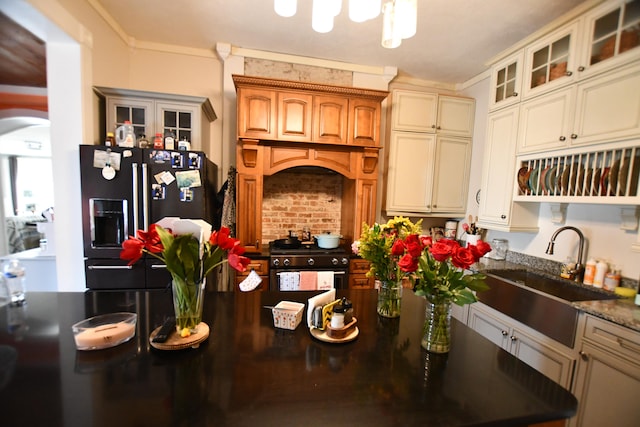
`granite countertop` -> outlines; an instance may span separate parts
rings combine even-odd
[[[571,302],[569,303],[581,311],[640,332],[640,306],[635,305],[633,299],[621,298],[618,299]],[[557,279],[564,280],[546,271],[533,267],[529,265],[507,260],[495,260],[482,257],[481,261],[472,266],[472,270],[481,272],[496,269],[509,269],[530,270],[542,275]],[[575,286],[586,287],[593,289],[592,287],[578,283],[573,282]],[[603,290],[602,292],[611,293]]]

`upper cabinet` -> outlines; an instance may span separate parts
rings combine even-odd
[[[587,76],[628,63],[640,57],[640,1],[636,0],[619,0],[615,1],[608,1],[585,14],[583,20],[584,38],[581,61],[578,69],[582,78]]]
[[[525,60],[523,94],[524,99],[551,90],[574,80],[578,59],[577,42],[579,34],[579,21],[574,21],[532,44],[525,49]]]
[[[392,120],[392,130],[402,131],[436,133],[464,137],[472,137],[473,129],[475,109],[475,101],[472,99],[446,95],[405,90],[393,90]]]
[[[521,96],[522,74],[524,53],[520,50],[514,54],[492,66],[492,90],[489,98],[490,102],[489,107],[491,110],[504,107],[520,101]]]
[[[174,132],[178,141],[185,139],[191,143],[192,149],[197,150],[205,149],[209,138],[209,123],[216,119],[216,115],[208,98],[141,91],[101,87],[95,87],[95,91],[104,103],[105,115],[105,132],[112,132],[126,121],[130,121],[138,138],[145,134],[150,141],[156,133]]]
[[[485,158],[480,220],[486,228],[514,229],[508,218],[515,216],[508,208],[521,207],[528,202],[560,202],[632,205],[639,205],[640,150],[640,0],[609,0],[590,7],[585,5],[568,15],[565,22],[559,22],[557,27],[541,34],[494,64],[487,141],[489,152],[502,139],[497,127],[501,122],[506,123],[506,118],[494,115],[505,105],[517,117],[510,125],[516,124],[515,152],[503,159],[509,170],[509,190],[503,188],[503,181],[494,179],[497,162]],[[519,55],[523,54],[521,99],[517,96]],[[509,191],[504,207],[489,196]]]
[[[466,209],[471,151],[471,139],[476,102],[472,99],[440,94],[406,90],[393,90],[392,125],[390,136],[387,175],[386,215],[427,214],[434,216],[446,216],[463,215]]]
[[[365,146],[379,146],[380,140],[381,101],[386,96],[386,92],[364,89],[242,76],[233,76],[237,89],[238,123],[238,137],[244,139],[275,140],[289,142],[310,142],[314,143]]]

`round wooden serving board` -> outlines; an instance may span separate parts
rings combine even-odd
[[[167,340],[163,343],[153,342],[153,339],[159,331],[161,327],[156,328],[149,336],[149,343],[155,348],[161,350],[180,350],[188,348],[196,348],[204,341],[208,338],[210,331],[209,327],[206,323],[202,322],[197,325],[197,333],[191,335],[183,338],[175,331],[171,333]]]

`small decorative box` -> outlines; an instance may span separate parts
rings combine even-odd
[[[284,329],[295,330],[301,322],[304,307],[303,303],[288,301],[280,301],[272,310],[274,322],[274,327]]]

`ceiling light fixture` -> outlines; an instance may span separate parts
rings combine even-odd
[[[383,0],[349,0],[348,14],[351,20],[358,23],[377,18],[382,9],[383,17],[382,46],[386,48],[394,48],[400,46],[402,39],[406,39],[415,35],[417,27],[417,0],[386,0],[383,5]],[[342,0],[313,0],[312,11],[312,27],[316,32],[325,33],[330,32],[333,28],[334,18],[341,13],[342,5]],[[277,14],[284,17],[294,16],[297,10],[297,0],[274,0],[274,8]]]

